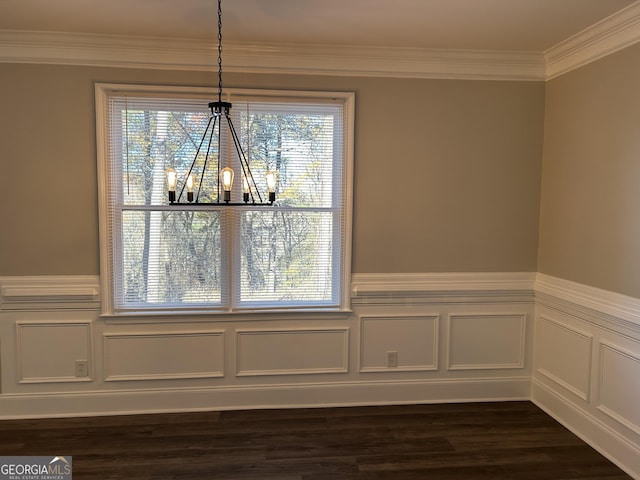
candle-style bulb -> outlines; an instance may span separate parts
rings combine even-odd
[[[221,170],[220,175],[220,180],[222,184],[224,192],[224,201],[228,203],[231,197],[231,191],[234,177],[234,173],[232,169],[228,167],[226,167]]]
[[[247,177],[245,177],[247,176],[243,177],[243,200],[246,204],[249,200],[249,198],[250,190],[249,183]]]
[[[170,168],[167,172],[167,183],[169,202],[171,203],[175,202],[176,198],[176,193],[177,175],[174,170]]]
[[[187,199],[189,202],[193,202],[194,197],[193,190],[194,183],[193,174],[189,174],[187,178],[186,186],[187,190]]]
[[[269,202],[272,203],[275,201],[276,179],[276,175],[274,171],[269,171],[266,175],[267,186],[268,190],[269,198]]]

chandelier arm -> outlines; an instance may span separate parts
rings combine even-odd
[[[198,146],[196,153],[189,169],[184,179],[177,201],[180,202],[183,193],[186,186],[187,180],[189,176],[192,172],[197,161],[198,156],[204,142],[209,128],[211,124],[212,118],[210,117],[209,119],[203,135]]]
[[[243,172],[249,183],[252,202],[255,203],[255,199],[251,187],[251,183],[260,203],[264,203],[262,197],[256,183],[245,154],[243,150],[234,126],[228,114],[225,114],[236,150],[240,159],[240,164],[242,168]]]
[[[190,143],[195,147],[197,147],[197,142],[195,141],[193,136],[189,133],[184,125],[175,113],[176,112],[171,112],[172,117],[176,123],[180,128],[187,138]]]
[[[213,124],[211,128],[211,133],[209,137],[209,141],[207,145],[207,150],[205,155],[205,159],[202,171],[199,182],[197,194],[195,199],[195,203],[198,203],[205,172],[206,172],[207,165],[213,137],[215,130],[216,124],[218,119],[216,117],[210,117],[210,121],[213,118]],[[206,136],[206,130],[205,133]]]
[[[245,172],[245,176],[249,192],[248,192],[252,202],[256,203],[252,190],[251,186],[251,182],[253,182],[256,192],[258,191],[257,187],[249,166],[249,159],[251,155],[251,118],[249,106],[249,102],[245,102],[246,126],[247,137],[246,148],[245,161],[250,174],[248,176]],[[244,149],[243,152],[244,155]]]
[[[216,202],[220,203],[221,194],[220,187],[221,159],[222,161],[222,127],[221,129],[222,122],[219,120],[220,114],[218,110],[216,114],[216,119],[218,122],[218,134],[217,139],[218,153],[217,160],[216,183]],[[212,133],[213,136],[213,130]]]

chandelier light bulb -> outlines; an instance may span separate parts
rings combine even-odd
[[[226,167],[220,171],[220,179],[224,192],[224,201],[228,203],[230,201],[232,185],[233,184],[234,174],[233,170],[229,167]]]
[[[176,196],[177,173],[172,169],[167,170],[167,184],[169,199],[171,203],[175,202]]]
[[[275,172],[271,171],[269,171],[266,175],[267,186],[269,195],[269,202],[272,203],[275,201],[276,179],[276,175]]]
[[[246,204],[249,200],[250,189],[248,180],[246,176],[244,176],[243,179],[243,200]]]
[[[189,174],[187,178],[186,186],[187,190],[187,199],[189,202],[193,202],[193,197],[194,197],[193,193],[194,179],[192,174]]]

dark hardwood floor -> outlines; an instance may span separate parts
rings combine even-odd
[[[259,479],[263,480],[414,479],[479,479],[550,480],[573,479],[619,480],[631,478],[530,402],[480,403],[280,410],[233,411],[60,419],[16,420],[0,421],[0,455],[73,455],[73,480],[150,479]]]

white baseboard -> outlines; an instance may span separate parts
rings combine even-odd
[[[172,412],[279,408],[300,408],[397,404],[409,404],[527,400],[529,396],[529,377],[510,377],[506,378],[481,378],[454,380],[351,382],[222,387],[216,388],[185,388],[112,391],[105,392],[30,394],[8,394],[0,396],[0,419],[117,415]]]

